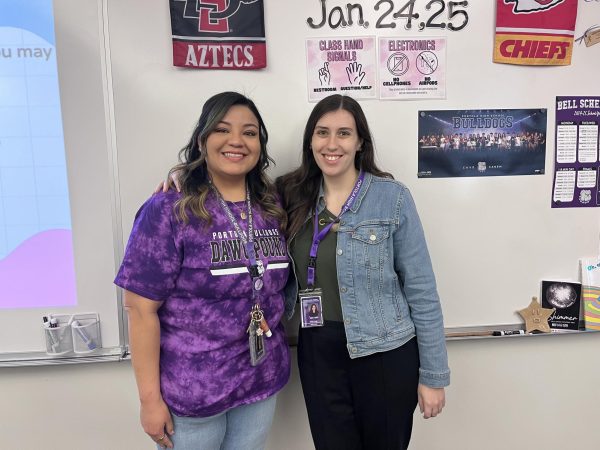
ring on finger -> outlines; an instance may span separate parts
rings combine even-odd
[[[165,432],[162,436],[157,439],[157,441],[161,441],[164,440],[164,439],[166,435],[166,434]]]

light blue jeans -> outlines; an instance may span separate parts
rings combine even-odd
[[[276,405],[276,395],[272,395],[266,399],[258,402],[233,408],[217,415],[208,417],[180,417],[172,414],[175,434],[171,437],[175,450],[263,450],[271,427]],[[160,446],[156,447],[161,450]]]

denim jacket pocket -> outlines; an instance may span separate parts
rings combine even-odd
[[[377,267],[385,261],[389,259],[388,241],[390,236],[390,224],[385,222],[378,221],[376,222],[363,222],[354,228],[351,233],[354,261],[361,266],[373,267]]]

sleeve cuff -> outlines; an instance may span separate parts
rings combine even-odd
[[[127,283],[124,283],[117,279],[114,283],[121,288],[129,291],[142,297],[155,301],[161,301],[165,300],[166,296],[150,291],[146,289],[139,288],[136,286],[131,285]]]
[[[450,370],[440,373],[433,372],[421,369],[419,369],[419,383],[429,387],[436,388],[442,388],[447,387],[450,383]]]

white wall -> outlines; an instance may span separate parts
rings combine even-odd
[[[521,244],[543,246],[557,240],[574,255],[597,252],[598,210],[549,211],[551,175],[491,180],[416,180],[416,113],[417,108],[549,107],[549,143],[553,143],[553,100],[555,95],[598,95],[598,83],[589,79],[599,68],[598,48],[576,47],[573,67],[535,70],[490,64],[494,2],[469,2],[472,20],[468,30],[449,36],[449,100],[426,103],[365,101],[365,109],[372,122],[380,152],[380,160],[414,190],[428,235],[445,309],[454,325],[474,325],[515,320],[514,309],[526,306],[541,276],[576,276],[574,261],[559,261],[558,254],[545,254],[557,261],[546,272],[534,266],[542,261],[541,253],[509,253]],[[269,67],[265,72],[220,75],[171,68],[167,0],[146,0],[142,8],[139,0],[108,0],[117,144],[122,178],[123,230],[126,236],[135,210],[175,158],[176,149],[182,146],[207,92],[239,88],[253,96],[264,111],[280,173],[295,164],[302,125],[311,106],[306,101],[303,46],[304,18],[318,13],[318,2],[266,1]],[[415,421],[412,450],[492,450],[542,448],[547,450],[597,448],[600,436],[599,426],[600,332],[574,335],[500,338],[449,342],[452,377],[447,408],[440,418]],[[0,368],[0,448],[25,450],[152,449],[152,445],[139,426],[137,393],[129,362],[46,367]],[[281,395],[268,450],[303,450],[312,448],[294,361],[294,376]],[[98,59],[100,43],[88,43],[90,38],[98,39],[95,1],[78,2],[78,8],[67,8],[74,2],[57,0],[61,15],[57,20],[57,39],[77,45],[79,54]],[[461,249],[459,240],[440,231],[442,207],[476,219],[481,226],[467,229],[470,246],[485,230],[514,216],[521,219],[501,232],[509,247],[493,242],[484,253],[474,248]],[[494,265],[491,281],[520,277],[520,295],[471,287],[474,280],[485,286],[479,266],[482,261]],[[521,227],[536,228],[525,219],[541,220],[534,213],[541,211],[544,224],[527,244]],[[407,132],[397,137],[382,117],[401,117]],[[587,8],[581,24],[588,24],[599,5],[580,1]],[[548,145],[547,172],[551,170],[553,145]],[[91,120],[81,104],[81,121]],[[522,81],[519,85],[502,83],[508,79]],[[493,310],[489,309],[491,295],[496,299]],[[455,235],[461,223],[452,224]]]
[[[449,342],[449,354],[453,381],[447,392],[447,405],[442,415],[435,419],[425,420],[416,415],[411,450],[512,450],[541,449],[552,450],[597,448],[600,436],[597,420],[600,402],[597,384],[600,375],[600,333],[590,333],[584,335],[517,337]],[[0,410],[0,448],[24,450],[141,450],[154,448],[139,426],[137,393],[130,362],[67,366],[0,369],[0,395],[2,399]],[[266,450],[313,450],[297,372],[294,348],[292,380],[280,394],[274,423]]]

